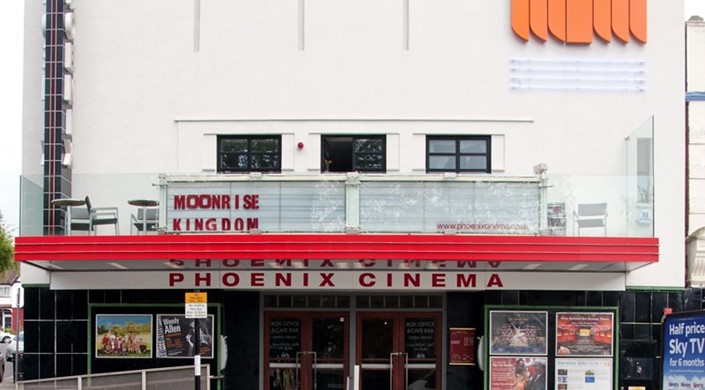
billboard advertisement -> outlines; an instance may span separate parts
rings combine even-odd
[[[705,311],[701,312],[689,312],[669,315],[665,317],[662,329],[663,333],[662,344],[663,355],[662,364],[662,390],[670,390],[701,387],[705,380]]]

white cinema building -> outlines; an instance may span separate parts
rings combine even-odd
[[[18,364],[20,381],[193,365],[193,316],[185,311],[185,293],[207,294],[207,316],[201,320],[200,356],[210,373],[201,380],[214,388],[279,390],[380,389],[511,389],[515,380],[529,389],[550,389],[573,383],[587,369],[600,389],[657,385],[660,325],[663,308],[683,311],[701,308],[686,280],[685,49],[682,3],[653,0],[361,1],[282,0],[38,0],[26,2],[21,232],[15,243],[25,295],[25,350]]]

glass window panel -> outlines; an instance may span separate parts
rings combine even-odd
[[[487,156],[460,156],[460,170],[487,170]]]
[[[274,169],[279,166],[278,155],[264,154],[252,154],[251,157],[251,168],[254,170]]]
[[[247,168],[247,155],[227,154],[223,154],[221,157],[221,165],[220,163],[221,170],[241,170]]]
[[[354,151],[357,153],[374,153],[372,152],[381,153],[383,150],[383,140],[374,138],[370,139],[371,138],[356,138],[354,142]]]
[[[428,144],[429,144],[429,153],[456,153],[456,144],[455,140],[430,140]]]
[[[269,354],[270,358],[279,358],[280,361],[292,361],[296,358],[297,354],[301,349],[301,323],[299,319],[295,318],[272,318],[270,321]]]
[[[460,140],[460,153],[483,153],[483,154],[487,152],[487,144],[485,140]]]
[[[362,358],[371,362],[380,362],[387,363],[391,352],[393,352],[394,324],[392,320],[371,318],[362,320],[361,341],[362,339],[361,352]]]
[[[346,377],[342,368],[340,369],[316,369],[315,372],[316,378],[315,389],[345,389]]]
[[[271,138],[264,139],[252,138],[252,152],[277,152],[279,149],[279,140]]]
[[[381,170],[384,168],[382,156],[370,154],[370,155],[356,155],[355,167],[357,170],[364,171],[368,171],[372,170],[376,171]]]
[[[417,308],[428,308],[429,304],[427,296],[416,296],[414,300],[415,302],[414,307]]]
[[[429,156],[429,169],[434,170],[455,170],[455,156]]]
[[[384,308],[384,296],[379,296],[375,295],[370,297],[370,306],[373,308]]]
[[[219,152],[219,171],[231,172],[236,171],[244,172],[251,171],[277,171],[281,170],[280,151],[281,138],[277,136],[241,136],[237,137],[231,136],[223,136],[218,138]]]
[[[408,383],[410,383],[408,389],[417,389],[415,388],[424,389],[436,389],[436,370],[420,369],[409,369],[408,372]]]
[[[260,195],[260,224],[259,228],[263,231],[274,232],[339,232],[345,228],[345,185],[341,182],[324,182],[313,185],[309,182],[260,183],[249,183],[238,188],[247,188],[251,191],[257,191]]]
[[[326,308],[335,308],[336,306],[336,296],[335,296],[323,295],[325,296],[321,296],[321,307]]]
[[[436,320],[432,318],[407,318],[405,321],[405,351],[409,354],[409,358],[413,360],[420,359],[430,359],[435,358],[436,352]]]
[[[322,297],[318,295],[312,295],[308,297],[308,307],[312,308],[316,308],[321,307],[321,299]]]
[[[389,389],[390,377],[390,370],[362,370],[361,375],[361,388],[367,390],[385,390]]]
[[[313,320],[313,335],[312,337],[313,349],[317,354],[317,359],[343,358],[345,336],[344,338],[345,322],[337,318],[322,318]]]
[[[297,295],[293,297],[293,301],[294,300],[293,306],[299,308],[303,308],[307,307],[306,304],[306,296],[301,295]]]
[[[378,232],[423,231],[423,212],[425,183],[407,183],[403,186],[399,186],[398,183],[367,182],[360,185],[360,226],[366,231],[373,231]]]
[[[278,297],[269,295],[264,297],[264,307],[269,308],[276,307],[277,303],[277,298]]]
[[[427,171],[452,171],[456,172],[471,171],[482,171],[489,172],[490,168],[489,156],[490,146],[490,138],[486,136],[463,136],[455,138],[450,136],[444,136],[440,137],[428,137],[428,149],[427,154],[428,162]]]
[[[350,301],[349,296],[337,296],[336,298],[337,304],[335,305],[339,308],[349,308],[350,306]]]
[[[393,295],[391,296],[387,296],[386,299],[386,307],[389,308],[395,308],[399,307],[399,296]]]
[[[360,296],[356,297],[356,306],[359,308],[369,308],[370,306],[369,297],[367,296]]]
[[[284,308],[292,307],[292,297],[288,295],[284,295],[286,296],[279,296],[278,299],[278,307],[286,307]]]
[[[247,152],[247,139],[222,139],[221,142],[221,152]]]
[[[435,308],[442,308],[443,303],[443,299],[442,296],[431,296],[429,297],[430,303],[430,307]]]

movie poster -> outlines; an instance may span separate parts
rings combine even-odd
[[[152,358],[152,315],[114,314],[96,314],[96,330],[95,334],[96,358]]]
[[[547,318],[548,315],[546,311],[490,311],[490,349],[489,353],[492,355],[547,355]]]
[[[594,313],[578,312],[560,312],[556,314],[556,356],[612,356],[613,352],[613,336],[614,328],[613,313],[609,312]]]
[[[157,314],[156,335],[156,343],[157,349],[156,356],[159,358],[188,358],[194,356],[195,333],[195,319],[187,319],[184,314]],[[208,315],[207,319],[200,319],[200,354],[202,358],[213,358],[213,315]]]
[[[490,357],[490,371],[489,376],[490,384],[489,388],[493,390],[547,390],[546,372],[547,357]]]

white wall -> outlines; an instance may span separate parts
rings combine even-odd
[[[689,191],[689,208],[688,235],[705,225],[705,102],[699,101],[690,101],[688,108],[688,123],[689,141],[688,145]],[[687,92],[705,92],[705,22],[688,21],[686,25],[687,47]]]
[[[318,172],[319,133],[378,133],[394,135],[391,172],[424,172],[424,134],[492,134],[502,140],[503,165],[495,173],[530,174],[535,163],[548,163],[550,175],[625,175],[625,137],[651,116],[655,118],[656,235],[660,238],[661,262],[630,274],[627,283],[634,286],[683,286],[684,238],[678,226],[684,226],[684,159],[684,131],[683,83],[684,75],[683,5],[677,2],[649,1],[648,44],[594,41],[591,45],[565,45],[551,38],[545,44],[534,37],[525,43],[513,34],[510,24],[510,1],[417,0],[409,3],[409,50],[404,50],[403,0],[305,0],[305,17],[299,15],[300,0],[201,0],[200,23],[196,23],[193,0],[126,0],[106,2],[77,0],[76,7],[74,130],[74,193],[89,193],[103,204],[124,204],[129,189],[82,180],[95,174],[212,173],[215,162],[215,135],[235,132],[284,134],[284,172]],[[644,67],[644,92],[607,91],[599,88],[594,91],[512,90],[510,62],[516,59],[557,59],[582,62],[623,61],[627,69],[637,60]],[[26,87],[35,88],[40,66],[35,55],[26,54]],[[25,141],[31,145],[37,134],[34,128],[35,103],[25,111]],[[25,171],[33,172],[35,155],[25,157]],[[28,5],[28,21],[39,19],[37,11]],[[28,51],[40,50],[33,38],[28,38]],[[303,151],[295,148],[298,140],[307,144]]]

